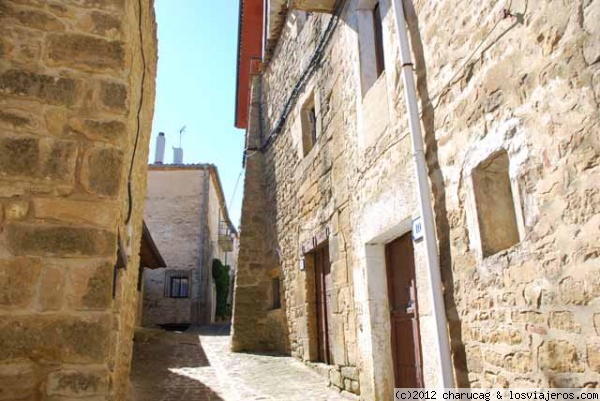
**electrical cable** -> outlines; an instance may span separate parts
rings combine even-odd
[[[274,128],[266,140],[260,147],[260,151],[264,151],[274,140],[280,133],[300,93],[313,75],[323,56],[325,48],[331,39],[340,19],[341,12],[346,4],[346,0],[337,0],[334,7],[334,12],[328,23],[326,29],[313,54],[309,63],[296,83],[286,102]]]
[[[230,208],[232,205],[232,203],[236,194],[239,182],[244,170],[242,169],[239,174],[234,187],[234,190],[230,199],[229,206]]]
[[[140,118],[144,97],[144,92],[146,73],[146,61],[145,57],[143,36],[142,29],[142,7],[141,0],[138,0],[138,29],[140,42],[142,63],[142,71],[140,95],[140,99],[137,112],[137,123],[135,140],[129,169],[127,186],[128,202],[128,210],[125,222],[126,226],[130,222],[132,214],[133,203],[132,190],[132,184],[131,179],[139,140],[141,123]]]

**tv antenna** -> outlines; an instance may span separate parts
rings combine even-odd
[[[184,125],[179,131],[179,148],[183,147],[182,146],[182,135],[185,131],[186,130],[186,126]]]

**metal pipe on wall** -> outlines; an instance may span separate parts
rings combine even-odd
[[[403,0],[393,0],[395,25],[398,35],[402,67],[401,72],[406,100],[413,156],[415,165],[415,171],[418,190],[418,202],[424,228],[424,243],[426,250],[426,259],[428,266],[430,288],[439,355],[438,373],[444,387],[449,388],[454,387],[453,371],[448,334],[444,300],[444,296],[438,257],[436,236],[427,170],[415,84],[409,43],[403,6]]]

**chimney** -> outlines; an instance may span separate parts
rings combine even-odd
[[[155,156],[155,164],[163,164],[164,160],[165,146],[166,139],[165,141],[165,135],[162,131],[158,135],[156,143]]]
[[[173,147],[173,164],[174,164],[178,165],[183,164],[183,148],[177,148]]]

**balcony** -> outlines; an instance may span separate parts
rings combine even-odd
[[[288,0],[288,8],[290,9],[310,12],[329,13],[333,13],[336,0]]]
[[[222,251],[227,252],[233,252],[233,238],[228,223],[225,221],[219,221],[219,225],[218,244]]]

